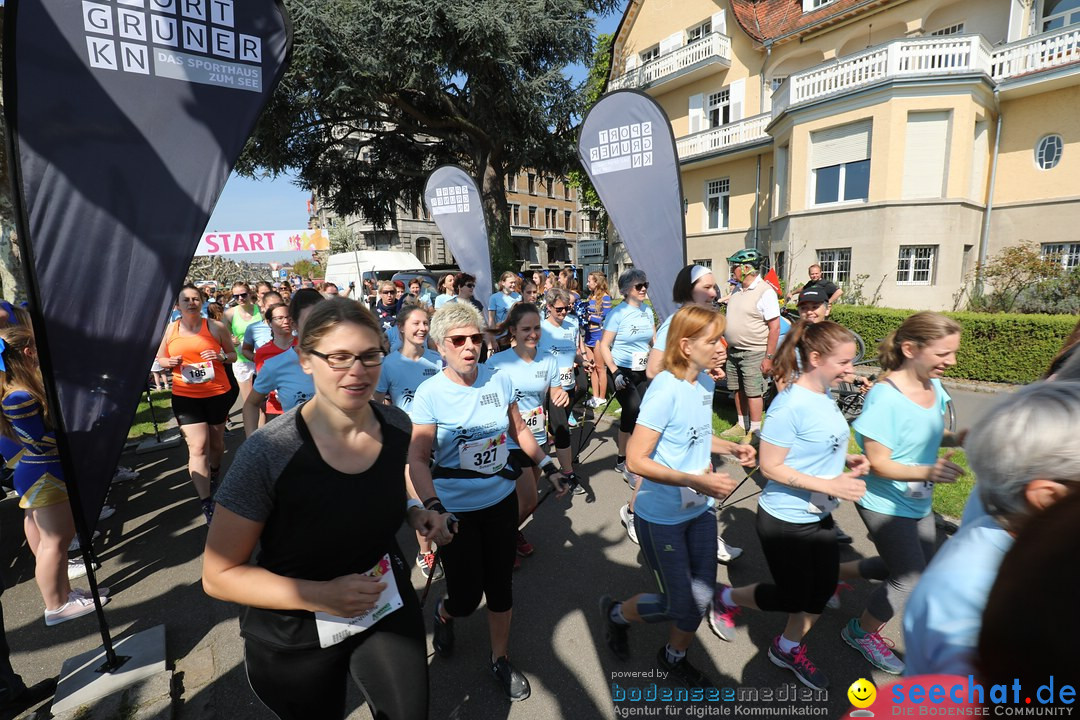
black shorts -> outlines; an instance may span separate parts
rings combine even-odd
[[[229,392],[220,395],[203,398],[196,398],[172,395],[172,410],[179,426],[203,423],[214,425],[220,425],[226,422],[232,402]]]
[[[509,451],[509,455],[514,458],[518,467],[523,468],[531,468],[537,466],[536,462],[526,453],[518,447]]]

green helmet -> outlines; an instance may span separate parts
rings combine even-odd
[[[728,263],[740,265],[745,263],[759,269],[765,258],[754,248],[745,248],[738,251],[730,257],[726,258]]]

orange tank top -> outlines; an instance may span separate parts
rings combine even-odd
[[[180,397],[205,398],[221,395],[231,390],[231,385],[225,373],[223,365],[219,360],[205,361],[201,355],[202,351],[209,350],[219,353],[223,350],[220,343],[210,332],[208,320],[203,319],[199,334],[190,336],[180,336],[179,329],[180,319],[170,325],[166,345],[166,353],[168,357],[182,356],[182,365],[173,368],[173,394]]]

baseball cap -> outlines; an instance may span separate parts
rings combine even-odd
[[[802,290],[798,299],[798,305],[805,302],[822,303],[829,303],[829,297],[824,290],[818,287],[810,287]]]

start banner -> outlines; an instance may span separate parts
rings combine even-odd
[[[330,246],[329,237],[320,229],[304,229],[300,230],[272,230],[208,232],[203,234],[195,256],[228,255],[265,252],[317,251],[328,250]]]

